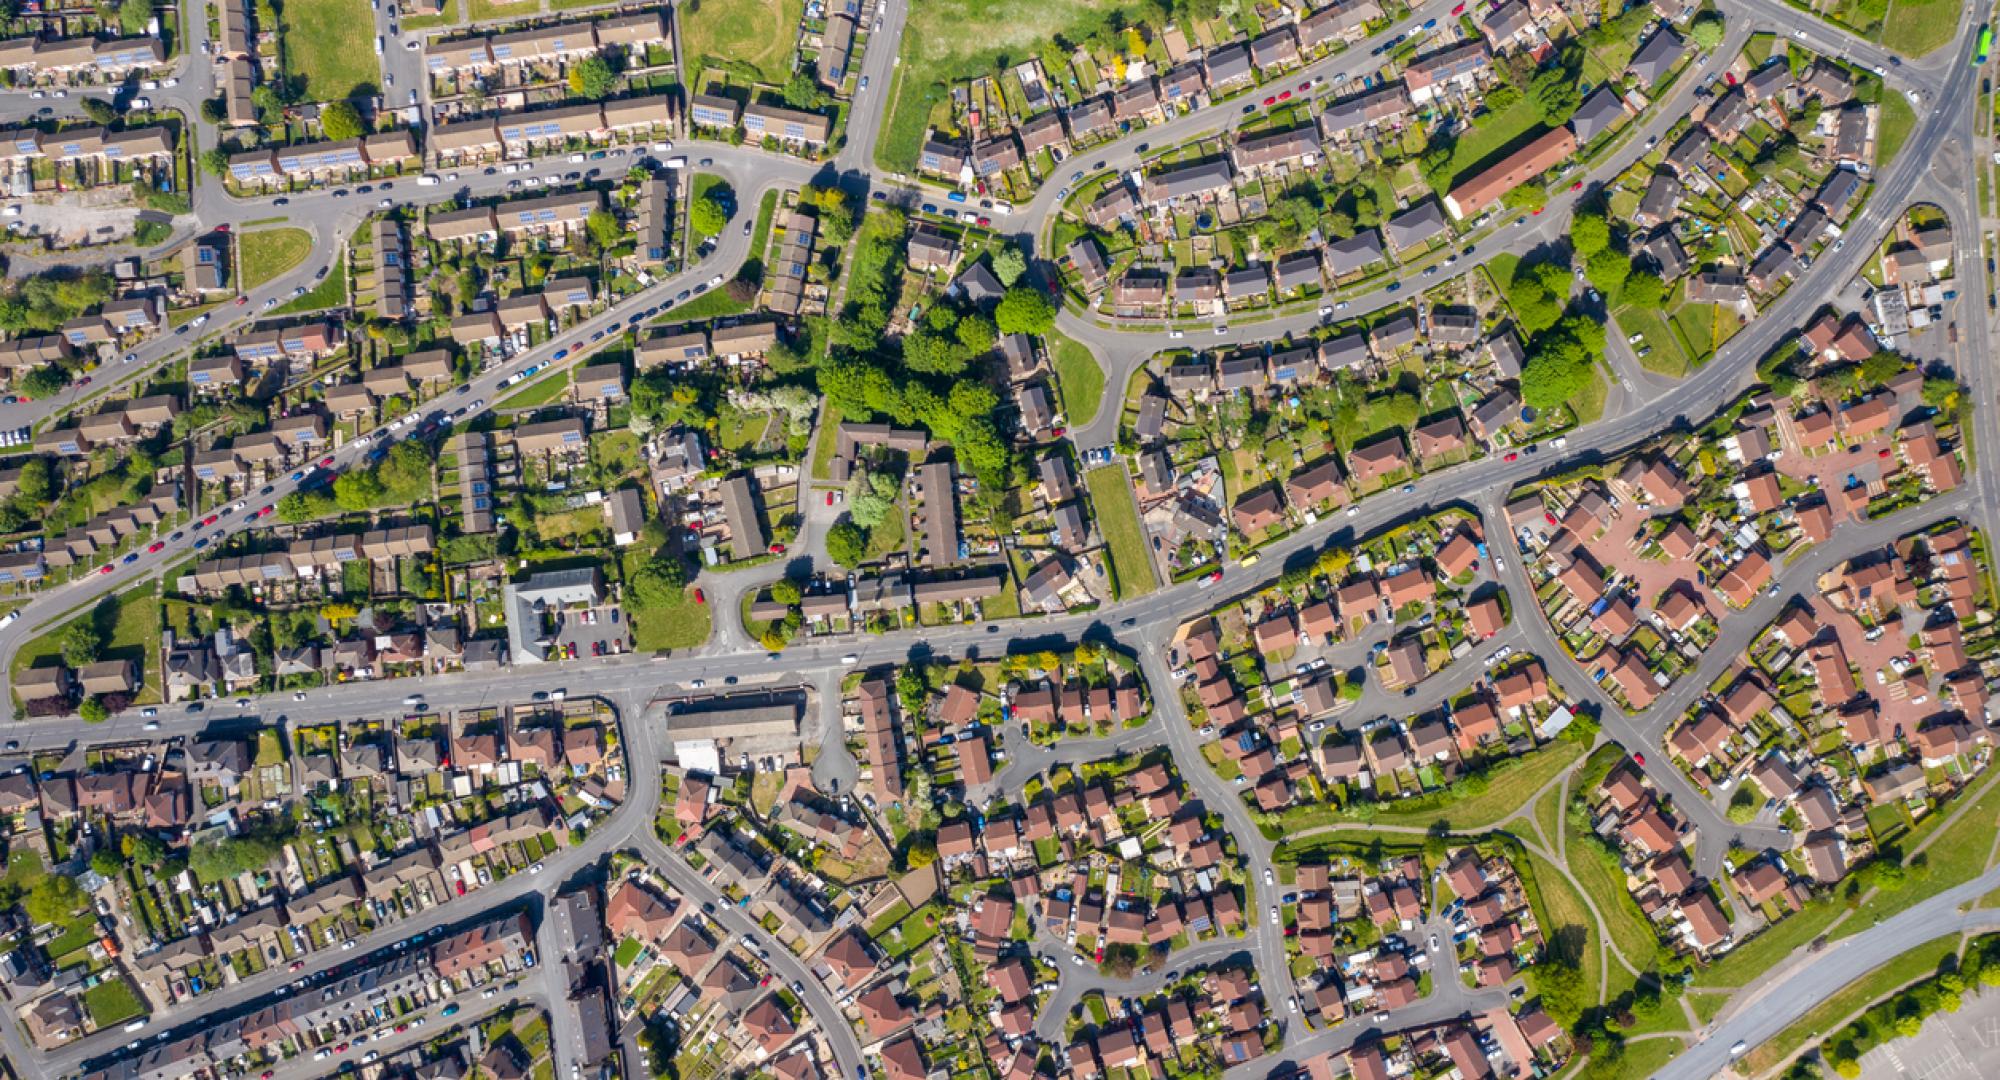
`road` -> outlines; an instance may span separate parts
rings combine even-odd
[[[1845,255],[1829,252],[1697,372],[1669,386],[1619,349],[1611,359],[1622,392],[1608,418],[1571,435],[1569,451],[1446,469],[1268,547],[1258,568],[1229,567],[1213,592],[1185,583],[1091,613],[1036,621],[1036,636],[1117,636],[1134,645],[1158,706],[1152,723],[1093,747],[1024,752],[1004,770],[1002,784],[1076,753],[1167,745],[1188,782],[1239,841],[1254,894],[1271,868],[1275,844],[1261,836],[1238,794],[1207,766],[1174,693],[1162,651],[1176,626],[1193,614],[1270,584],[1292,559],[1451,504],[1476,507],[1493,535],[1503,494],[1535,476],[1611,458],[1674,424],[1701,421],[1748,386],[1757,359],[1787,337],[1848,280],[1912,197],[1937,201],[1954,218],[1961,271],[1981,265],[1980,218],[1965,171],[1982,156],[1966,103],[1974,100],[1969,22],[1952,48],[1896,65],[1884,51],[1772,0],[1726,0],[1729,34],[1587,177],[1595,183],[1616,175],[1689,108],[1694,94],[1758,28],[1775,28],[1813,46],[1884,70],[1891,88],[1930,103],[1898,160],[1879,172],[1867,207],[1848,224]],[[853,782],[855,765],[839,739],[837,690],[847,653],[863,665],[900,662],[914,655],[997,655],[1013,637],[995,626],[935,628],[787,649],[782,671],[727,623],[754,577],[737,573],[711,586],[725,627],[710,645],[686,655],[588,661],[588,671],[533,665],[493,675],[426,677],[420,687],[439,710],[514,700],[556,685],[603,696],[621,710],[632,779],[628,799],[582,844],[549,858],[547,877],[517,876],[386,929],[370,941],[383,942],[517,900],[539,901],[543,891],[619,849],[634,849],[696,903],[717,898],[702,877],[652,835],[664,746],[641,716],[656,693],[697,679],[804,680],[820,690],[822,706],[823,780]],[[1515,624],[1494,644],[1517,642],[1542,656],[1560,683],[1598,711],[1610,736],[1633,747],[1651,746],[1783,601],[1767,597],[1725,623],[1724,640],[1653,708],[1631,717],[1606,700],[1521,599],[1532,594],[1517,558],[1502,577],[1517,603]],[[1731,1017],[1661,1076],[1709,1075],[1736,1038],[1763,1037],[1839,985],[1841,973],[1922,928],[1976,918],[1952,914],[1961,888],[1827,950],[1744,1015]],[[318,191],[284,199],[234,200],[204,176],[189,224],[198,229],[277,214],[314,234],[316,256],[201,329],[210,336],[234,329],[271,298],[308,283],[374,206],[366,199]],[[500,379],[580,341],[565,363],[593,350],[590,334],[666,318],[679,291],[733,273],[747,255],[748,239],[727,228],[708,258],[593,317],[559,339],[497,367],[439,406],[494,405]],[[860,63],[866,79],[833,166],[839,183],[860,195],[879,187],[900,202],[920,200],[925,188],[871,174],[905,9],[890,4]],[[303,701],[266,697],[245,713],[163,711],[157,737],[192,734],[216,723],[261,718],[295,724],[399,714],[410,680],[312,690]],[[1833,541],[1783,572],[1787,593],[1809,585],[1812,572],[1944,514],[1978,513],[1993,528],[2000,480],[1989,452],[1961,493],[1883,522],[1844,526]],[[0,637],[9,652],[78,607],[185,557],[200,529],[135,565],[45,590]],[[765,190],[821,180],[823,166],[750,148],[704,143],[690,150],[737,190],[739,206],[755,207]],[[1114,388],[1169,341],[1170,326],[1063,313],[1059,327],[1093,349]],[[1243,953],[1257,965],[1275,1016],[1288,1023],[1285,946],[1265,915],[1271,896],[1254,895],[1243,939],[1205,944],[1168,959],[1173,967]],[[1131,168],[1144,153],[1233,125],[1240,101],[1197,110],[1077,155],[1078,169]],[[839,1007],[800,963],[733,909],[722,924],[767,950],[780,977],[804,984],[804,1005],[827,1033],[843,1073],[864,1063]],[[36,425],[177,356],[198,338],[195,333],[152,340],[84,393],[0,409],[0,428]],[[74,717],[0,723],[0,732],[31,750],[145,733],[130,714],[93,727]],[[1729,834],[1754,847],[1786,841],[1776,830],[1733,827],[1674,770],[1656,763],[1646,769],[1706,838]],[[1473,236],[1484,254],[1525,251],[1558,237],[1578,195],[1560,194],[1540,219]],[[1337,84],[1365,69],[1369,46],[1448,14],[1449,3],[1438,0],[1346,53],[1310,64],[1300,76]],[[1986,315],[1976,300],[1959,302],[1968,363],[1959,373],[1982,403],[1993,400]],[[392,198],[410,204],[500,195],[517,176],[470,171],[435,189],[398,181]],[[27,1051],[7,1024],[8,1056],[38,1075],[62,1074],[118,1043],[109,1032],[48,1055]],[[1497,993],[1438,993],[1392,1019],[1397,1029],[1436,1021],[1502,1000]],[[1066,967],[1040,1024],[1061,1016],[1090,988],[1131,992],[1146,986]],[[211,84],[198,50],[204,21],[193,17],[181,87],[154,95],[193,112]],[[1206,335],[1205,345],[1263,341],[1309,329],[1320,317],[1309,311]],[[1054,185],[996,223],[1031,239],[1043,236],[1060,200]],[[1293,1038],[1283,1057],[1291,1062],[1348,1046],[1368,1028],[1352,1024]],[[205,1016],[245,1006],[282,981],[266,974],[201,998]],[[1071,436],[1084,449],[1113,441],[1118,413],[1111,406]],[[1404,302],[1377,282],[1365,293],[1343,298],[1350,316]],[[406,92],[414,57],[391,45],[390,90]],[[1991,408],[1974,411],[1979,443],[2000,446]],[[551,181],[572,171],[560,160],[540,160],[528,175]],[[1442,253],[1399,270],[1399,281],[1418,283]],[[0,94],[0,117],[32,110],[22,94]],[[1713,875],[1725,845],[1699,845],[1700,868]],[[355,443],[338,451],[336,467],[351,467],[366,447]],[[248,527],[240,511],[211,532],[232,533]],[[282,482],[245,509],[282,498],[293,486]],[[1351,716],[1397,706],[1368,697]],[[553,1008],[553,989],[536,984],[527,990]],[[337,966],[339,953],[311,961],[309,971]],[[1460,683],[1468,664],[1425,690]],[[1270,1071],[1268,1059],[1231,1076]],[[575,1049],[559,1038],[559,1061]]]

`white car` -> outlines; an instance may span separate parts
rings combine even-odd
[[[143,726],[143,730],[148,731],[158,731],[160,726],[157,720],[146,722]]]

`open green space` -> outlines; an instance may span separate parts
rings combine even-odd
[[[1542,125],[1540,109],[1530,96],[1522,95],[1505,109],[1484,115],[1453,144],[1450,168],[1443,174],[1449,177],[1445,191],[1477,172],[1495,156],[1538,133]]]
[[[1882,45],[1906,56],[1919,57],[1934,51],[1951,41],[1955,35],[1961,7],[1950,0],[1892,0],[1878,39]]]
[[[1633,966],[1644,968],[1660,950],[1658,937],[1626,887],[1622,869],[1608,850],[1566,813],[1564,819],[1567,865],[1603,919],[1610,942]]]
[[[1093,509],[1110,555],[1117,599],[1124,600],[1145,595],[1157,588],[1158,583],[1139,518],[1128,472],[1123,465],[1115,464],[1092,469],[1086,477]]]
[[[1617,331],[1627,335],[1641,335],[1644,340],[1628,345],[1636,354],[1645,349],[1645,354],[1638,356],[1639,364],[1648,371],[1673,377],[1685,376],[1692,367],[1692,360],[1682,348],[1678,337],[1658,309],[1624,305],[1613,312]]]
[[[313,101],[335,101],[370,93],[380,86],[380,63],[374,51],[374,15],[367,0],[286,0],[281,9],[281,42],[284,70],[289,76],[302,80],[304,98]]]
[[[1906,850],[1915,851],[1927,831],[1935,833],[1919,855],[1913,856],[1900,888],[1881,888],[1855,908],[1853,916],[1833,933],[1834,938],[1856,933],[1909,908],[1930,896],[1971,880],[1983,872],[1992,851],[1996,820],[2000,820],[2000,784],[1993,784],[1948,825],[1940,824],[1926,830],[1927,820],[1900,839]],[[1948,804],[1933,813],[1950,819],[1955,806]]]
[[[345,259],[338,259],[328,275],[304,295],[278,306],[272,314],[285,314],[318,311],[344,305],[347,298],[347,268]]]
[[[280,228],[240,233],[238,239],[239,277],[242,291],[247,293],[301,264],[311,252],[314,238],[306,230],[297,228]]]
[[[153,585],[148,583],[101,600],[22,645],[17,651],[10,666],[11,677],[17,678],[21,672],[33,667],[54,665],[62,660],[62,640],[69,626],[87,619],[95,628],[101,645],[97,659],[130,659],[140,663],[144,684],[134,699],[138,705],[159,702],[157,669],[161,644],[161,620],[159,599]]]
[[[1772,1038],[1754,1048],[1741,1062],[1748,1075],[1760,1075],[1776,1067],[1818,1034],[1832,1032],[1843,1019],[1912,981],[1935,974],[1942,959],[1957,952],[1959,936],[1955,933],[1922,944],[1890,960],[1836,991]]]
[[[1048,338],[1064,415],[1071,427],[1086,425],[1096,416],[1102,400],[1105,380],[1103,370],[1085,346],[1057,332],[1051,332]]]
[[[1910,137],[1916,122],[1916,114],[1902,94],[1892,91],[1884,91],[1878,118],[1876,166],[1879,170],[1890,164]]]
[[[498,402],[494,408],[503,410],[530,408],[548,404],[558,399],[569,387],[571,380],[570,371],[564,370],[542,378]]]
[[[110,978],[83,992],[82,1002],[96,1029],[103,1030],[124,1023],[145,1013],[146,1009],[127,980],[113,970]]]
[[[1790,914],[1735,948],[1715,962],[1697,970],[1692,983],[1696,987],[1719,988],[1744,985],[1786,957],[1793,951],[1818,937],[1845,908],[1831,896],[1824,896],[1807,903],[1800,911]]]
[[[711,630],[712,616],[710,606],[694,599],[695,588],[691,586],[682,592],[682,602],[668,607],[629,612],[636,650],[642,652],[690,648],[705,642]]]
[[[1601,931],[1582,897],[1556,866],[1530,851],[1526,855],[1536,886],[1530,898],[1537,902],[1536,918],[1545,941],[1562,943],[1565,949],[1572,950],[1583,986],[1594,1001],[1598,992],[1602,951],[1600,945]]]
[[[1317,825],[1369,824],[1404,827],[1426,828],[1443,823],[1456,832],[1472,832],[1493,827],[1529,803],[1536,792],[1574,765],[1585,749],[1580,743],[1560,738],[1531,753],[1504,760],[1451,788],[1415,798],[1384,803],[1357,802],[1348,812],[1330,805],[1311,805],[1279,816],[1287,833]]]
[[[886,120],[877,148],[877,162],[894,171],[914,172],[923,135],[933,109],[946,101],[951,83],[989,72],[1003,61],[1016,64],[1047,52],[1060,59],[1067,54],[1056,41],[1081,42],[1115,13],[1136,22],[1139,6],[1118,0],[927,0],[910,6],[900,48],[900,63]],[[1049,67],[1068,70],[1066,63]]]
[[[769,84],[783,83],[789,73],[792,47],[804,6],[803,0],[696,0],[680,8],[679,20],[683,37],[683,61],[697,77],[693,83],[698,92],[706,89],[709,80],[701,77],[706,69],[717,69]]]

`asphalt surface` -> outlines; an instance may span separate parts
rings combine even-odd
[[[1593,183],[1614,176],[1688,108],[1695,86],[1715,74],[1754,29],[1772,28],[1816,48],[1885,70],[1892,89],[1917,95],[1919,125],[1895,163],[1879,173],[1867,208],[1848,224],[1845,255],[1829,252],[1699,371],[1669,386],[1617,348],[1610,359],[1621,390],[1607,419],[1571,435],[1569,451],[1443,470],[1267,548],[1259,568],[1228,567],[1218,588],[1178,585],[1086,615],[1037,620],[1032,636],[1112,635],[1136,647],[1159,708],[1151,724],[1088,750],[1168,745],[1188,782],[1223,819],[1245,853],[1254,896],[1244,939],[1204,944],[1167,959],[1172,968],[1243,953],[1261,970],[1274,1015],[1290,1027],[1282,937],[1268,930],[1261,880],[1273,853],[1235,792],[1204,764],[1165,667],[1163,645],[1184,618],[1270,583],[1291,558],[1451,504],[1474,505],[1491,519],[1503,493],[1533,476],[1615,456],[1675,423],[1701,421],[1748,385],[1756,359],[1791,333],[1848,279],[1912,198],[1938,202],[1954,217],[1962,276],[1984,265],[1969,170],[1983,155],[1971,121],[1970,22],[1952,47],[1896,66],[1885,51],[1772,0],[1726,0],[1728,40],[1638,124],[1638,133],[1585,178]],[[550,857],[544,877],[516,876],[378,932],[372,946],[521,899],[532,900],[615,849],[635,849],[696,902],[715,898],[703,879],[651,834],[664,744],[642,715],[656,695],[698,679],[803,680],[820,689],[828,781],[854,776],[838,731],[836,690],[849,653],[865,666],[923,655],[999,655],[1016,636],[995,626],[930,629],[788,648],[782,670],[730,628],[690,654],[517,668],[497,675],[426,677],[420,690],[440,710],[511,700],[558,686],[607,697],[622,713],[631,780],[629,798],[580,845]],[[1708,1076],[1723,1065],[1731,1042],[1773,1032],[1840,984],[1846,967],[1905,948],[1910,934],[1990,917],[1954,914],[1957,900],[2000,884],[1998,871],[1823,951],[1659,1075]],[[369,199],[319,191],[275,199],[235,200],[205,177],[177,234],[280,213],[316,236],[315,257],[201,329],[220,334],[303,283],[338,254],[339,243],[375,208]],[[1530,595],[1517,557],[1504,577],[1517,599],[1516,625],[1469,660],[1514,641],[1540,654],[1562,685],[1598,709],[1608,734],[1631,747],[1652,746],[1735,651],[1719,646],[1649,711],[1629,717],[1605,700],[1518,598]],[[860,64],[870,87],[860,93],[831,173],[850,190],[912,202],[937,196],[905,180],[870,176],[903,22],[901,5],[889,4]],[[700,282],[731,275],[747,254],[747,239],[729,227],[710,257],[477,379],[469,390],[433,404],[448,409],[500,398],[499,379],[550,358],[601,329],[632,321]],[[162,709],[159,735],[187,734],[249,718],[296,723],[397,715],[411,680],[260,698],[252,711]],[[1962,493],[1870,526],[1844,525],[1831,542],[1782,572],[1785,593],[1809,590],[1812,572],[1946,514],[1976,513],[1992,528],[1997,479],[1989,452]],[[8,651],[87,603],[184,557],[196,536],[244,529],[247,513],[290,492],[288,481],[210,530],[193,530],[162,554],[45,591],[0,636]],[[677,148],[726,178],[748,208],[773,187],[825,181],[827,166],[706,142]],[[1065,312],[1060,328],[1093,348],[1114,388],[1170,340],[1166,323],[1115,323]],[[1241,100],[1179,117],[1076,155],[1077,169],[1130,168],[1143,153],[1233,125]],[[806,986],[805,1005],[829,1036],[843,1073],[864,1061],[838,1006],[798,962],[735,912],[723,912],[724,925],[766,947],[779,976]],[[1782,833],[1731,826],[1672,769],[1649,763],[1652,780],[1672,793],[1703,838],[1698,857],[1712,871],[1725,834],[1752,846],[1785,842]],[[131,714],[94,727],[71,718],[0,724],[0,733],[32,750],[145,733]],[[27,1050],[12,1024],[0,1031],[10,1057],[34,1075],[59,1075],[118,1046],[124,1033],[104,1033],[49,1055]],[[1559,236],[1575,196],[1565,193],[1528,225],[1501,224],[1472,239],[1483,253],[1526,250]],[[1344,54],[1309,65],[1296,79],[1325,78],[1324,92],[1368,68],[1369,45],[1449,12],[1440,0]],[[1965,337],[1964,377],[1982,402],[1991,401],[1986,314],[1974,296],[1954,313]],[[1238,1079],[1349,1045],[1369,1029],[1353,1022],[1325,1032],[1293,1031],[1283,1057],[1230,1071]],[[511,176],[462,170],[458,181],[429,189],[398,180],[392,197],[408,204],[501,194]],[[149,95],[192,114],[211,86],[199,45],[204,20],[192,17],[181,86]],[[1059,1016],[1089,988],[1127,994],[1145,987],[1065,965],[1044,1017]],[[1433,1022],[1492,1004],[1486,996],[1439,992],[1393,1017],[1392,1029]],[[153,340],[88,388],[87,397],[171,359],[196,336]],[[1320,319],[1311,311],[1231,329],[1190,344],[1259,342],[1309,328]],[[1011,215],[995,214],[997,228],[1041,236],[1057,204],[1057,183]],[[248,1004],[284,981],[266,974],[199,998],[204,1015]],[[35,425],[76,404],[76,396],[0,409],[0,428]],[[1746,640],[1783,601],[1767,598],[1723,624],[1726,644]],[[749,575],[702,579],[728,624]],[[1110,443],[1117,422],[1113,404],[1071,436],[1083,448]],[[1345,318],[1405,301],[1378,286],[1346,300]],[[1059,748],[1009,763],[1009,776],[1078,752]],[[0,120],[35,111],[24,94],[0,94]],[[1426,686],[1425,693],[1478,676],[1464,661]],[[1992,409],[1974,412],[1980,443],[1996,446]],[[523,993],[552,1006],[561,990],[524,980]],[[395,93],[405,93],[409,53],[389,63]],[[560,159],[541,159],[532,175],[546,179],[571,171]],[[349,467],[367,446],[342,448],[336,466]],[[309,961],[308,972],[340,964],[338,952]],[[558,1071],[574,1049],[558,1038]],[[1417,283],[1428,261],[1401,270]]]

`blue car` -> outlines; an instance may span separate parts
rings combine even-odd
[[[561,349],[556,352],[553,357],[553,360],[558,361],[563,360],[568,354],[568,349]]]
[[[134,552],[128,554],[123,558],[122,562],[127,565],[138,562],[139,557],[139,553]]]

